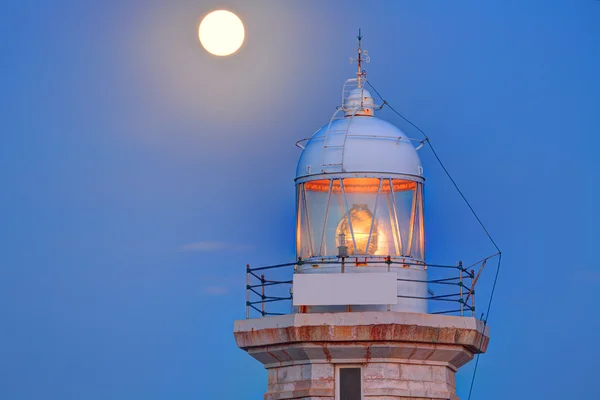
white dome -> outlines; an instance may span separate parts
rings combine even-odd
[[[331,127],[327,124],[317,131],[306,144],[299,159],[296,176],[297,178],[326,173],[373,173],[406,175],[416,180],[423,180],[423,171],[420,159],[412,142],[401,130],[386,121],[370,116],[355,116],[332,120]]]

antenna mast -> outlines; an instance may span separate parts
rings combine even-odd
[[[366,72],[362,68],[362,62],[370,63],[370,58],[368,55],[368,51],[361,48],[361,42],[362,38],[361,29],[359,28],[357,39],[357,45],[358,43],[357,51],[357,55],[356,59],[350,58],[351,63],[355,61],[357,62],[357,73],[356,71],[357,79],[357,88],[361,88],[363,84],[363,78],[366,77]]]

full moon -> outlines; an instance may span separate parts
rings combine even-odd
[[[218,10],[210,13],[204,17],[199,26],[199,38],[202,45],[209,53],[218,56],[225,56],[230,55],[237,51],[241,46],[245,37],[245,33],[244,26],[240,18],[232,12],[224,10]]]

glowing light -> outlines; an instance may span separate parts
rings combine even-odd
[[[240,18],[232,12],[224,10],[218,10],[210,13],[201,21],[199,28],[199,38],[202,45],[209,53],[219,56],[225,56],[230,55],[237,51],[243,43],[245,36],[244,26]]]
[[[378,240],[379,232],[376,219],[373,223],[373,215],[366,204],[357,204],[352,207],[350,211],[350,218],[352,229],[351,231],[347,215],[339,222],[337,229],[337,237],[344,233],[346,240],[349,254],[354,254],[354,241],[356,244],[356,254],[364,255],[369,254],[373,255],[377,253],[379,242]],[[371,225],[373,228],[370,242],[369,237],[371,230]]]

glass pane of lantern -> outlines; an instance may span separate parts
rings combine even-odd
[[[376,255],[391,256],[395,256],[400,255],[400,246],[397,223],[394,216],[394,210],[392,206],[394,202],[391,190],[389,179],[383,179],[382,186],[377,202],[377,207],[375,215],[378,230],[377,243],[378,243]]]
[[[377,221],[374,217],[375,206],[379,187],[380,179],[376,178],[347,178],[343,180],[343,193],[345,196],[344,210],[348,218],[344,218],[338,223],[336,235],[344,234],[347,238],[348,250],[349,254],[355,254],[364,255],[369,254],[373,255],[378,253],[378,244],[379,229]]]
[[[398,225],[398,232],[400,237],[401,255],[407,256],[411,256],[410,251],[412,246],[415,209],[416,182],[401,180],[392,180],[394,196],[394,202]]]
[[[330,180],[319,180],[304,183],[306,203],[306,209],[308,213],[310,233],[313,241],[313,256],[322,256],[326,250],[326,246],[322,244],[324,230],[328,209]]]
[[[339,242],[339,235],[337,231],[338,227],[342,220],[347,220],[346,215],[344,201],[342,194],[340,180],[336,179],[332,181],[332,190],[325,230],[325,239],[323,245],[323,255],[334,256],[339,254],[338,250]],[[349,234],[345,238],[347,244],[351,239]]]
[[[339,255],[340,235],[344,237],[349,255],[408,256],[423,260],[424,248],[422,198],[422,185],[413,181],[372,178],[346,178],[342,179],[324,179],[307,182],[298,186],[297,255],[304,258],[318,256],[335,256]]]
[[[413,231],[413,237],[411,245],[411,257],[418,259],[424,260],[424,225],[423,202],[423,187],[420,183],[417,188],[416,195],[416,203],[414,220]]]
[[[307,258],[311,256],[310,241],[307,220],[304,193],[304,188],[303,184],[297,185],[297,212],[296,235],[297,245],[296,243],[297,257]]]

